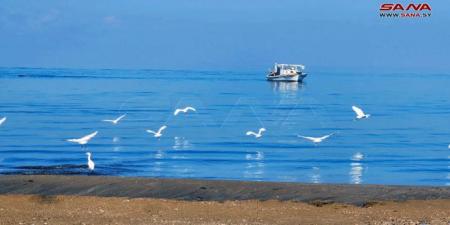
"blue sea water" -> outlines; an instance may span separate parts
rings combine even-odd
[[[100,132],[87,146],[96,164],[95,175],[133,176],[210,179],[225,179],[324,183],[435,185],[450,185],[450,84],[450,76],[437,74],[405,74],[311,73],[303,84],[266,82],[264,72],[242,72],[130,70],[46,69],[14,68],[0,68],[0,117],[6,116],[7,120],[0,128],[0,174],[87,174],[85,149],[64,139],[81,137],[94,131]],[[298,134],[309,136],[321,136],[333,132],[337,134],[322,143],[315,145],[297,137]],[[368,120],[355,121],[351,105],[358,105],[372,115]],[[157,129],[164,124],[168,126],[162,138],[156,140],[145,129]],[[247,130],[256,130],[262,126],[267,129],[262,138],[257,139],[244,135]],[[197,112],[173,116],[174,109],[190,105],[196,108]],[[116,118],[122,114],[128,115],[116,126],[100,120]]]

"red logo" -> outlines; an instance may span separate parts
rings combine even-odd
[[[426,3],[418,4],[413,4],[413,3],[406,5],[398,4],[393,4],[387,3],[389,4],[382,4],[380,8],[381,11],[393,11],[400,10],[404,11],[404,10],[408,11],[409,10],[413,10],[418,11],[427,10],[431,11],[431,9],[430,5]]]
[[[391,3],[384,3],[386,4],[381,4],[380,9],[380,17],[385,18],[430,18],[432,13],[431,14],[431,10],[432,10],[430,5],[426,3],[421,3],[417,4],[413,3],[409,4]]]

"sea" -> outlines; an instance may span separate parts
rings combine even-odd
[[[42,174],[171,178],[317,183],[419,185],[450,186],[450,74],[396,73],[310,72],[303,83],[270,82],[265,80],[266,72],[163,70],[6,68],[0,68],[0,117],[8,117],[0,127],[0,174]],[[99,133],[85,147],[65,141],[71,138],[78,138],[95,131]],[[332,133],[331,137],[317,145],[297,135],[318,137]],[[371,116],[367,119],[356,120],[352,105],[360,107]],[[86,151],[91,153],[96,166],[94,172],[88,171]],[[145,130],[158,130],[163,124],[167,126],[160,138],[154,137]],[[174,116],[174,109],[193,106],[196,110]],[[245,135],[247,131],[256,131],[260,128],[267,129],[260,138]],[[127,115],[116,125],[101,120],[117,118],[121,115]]]

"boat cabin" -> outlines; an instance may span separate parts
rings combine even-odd
[[[296,64],[279,64],[275,63],[272,73],[274,75],[293,75],[301,73],[305,68],[305,66],[304,65]]]

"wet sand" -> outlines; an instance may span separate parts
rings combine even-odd
[[[155,198],[179,200],[200,201],[254,200],[269,200],[296,201],[310,203],[343,203],[361,206],[379,201],[433,200],[438,199],[450,199],[450,187],[408,186],[368,185],[328,184],[314,184],[271,182],[228,181],[214,180],[172,179],[163,179],[97,176],[68,176],[46,175],[13,175],[9,176],[0,176],[0,194],[21,194],[46,195],[67,195],[113,197],[144,198]]]
[[[170,179],[130,178],[94,176],[36,176],[0,176],[0,224],[445,224],[450,225],[450,187],[430,187],[367,185],[306,184],[296,183],[255,182]]]

